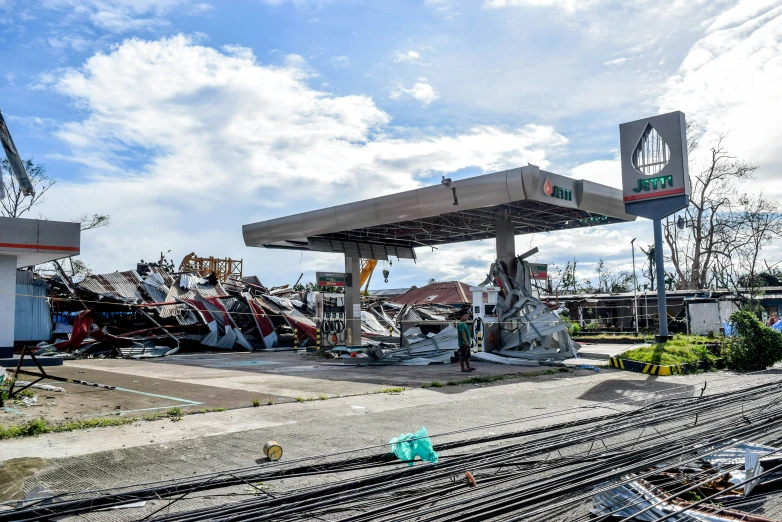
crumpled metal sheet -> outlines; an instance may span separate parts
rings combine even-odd
[[[567,324],[553,311],[529,292],[529,272],[526,262],[520,261],[518,266],[516,279],[509,277],[501,263],[492,264],[487,282],[492,282],[502,290],[497,306],[501,323],[501,349],[495,353],[504,356],[529,359],[541,361],[545,360],[556,361],[576,357],[579,345],[572,341],[567,331]]]
[[[113,297],[117,299],[137,303],[146,302],[139,289],[142,282],[140,277],[136,271],[132,270],[124,272],[116,272],[108,274],[96,274],[90,275],[76,285],[80,289],[97,295]]]
[[[383,350],[373,349],[370,358],[373,354],[376,359],[370,364],[401,364],[406,362],[411,365],[416,359],[427,360],[426,364],[450,362],[451,358],[458,349],[457,329],[452,326],[448,326],[437,334],[405,347],[391,350]]]

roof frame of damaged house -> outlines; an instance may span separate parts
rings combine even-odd
[[[441,184],[245,225],[243,235],[246,246],[338,253],[345,255],[345,272],[358,282],[360,259],[416,258],[415,249],[483,239],[496,239],[496,257],[511,267],[515,265],[515,235],[563,230],[633,221],[635,217],[625,213],[621,190],[584,180],[579,180],[541,170],[535,165],[452,181],[444,177]],[[360,303],[359,288],[356,284],[346,288],[348,346],[360,346],[361,325],[352,305]]]

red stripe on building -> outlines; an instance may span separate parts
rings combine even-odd
[[[0,248],[9,248],[32,249],[48,250],[63,251],[71,251],[78,252],[80,247],[57,246],[41,245],[20,244],[8,243],[0,243]]]
[[[633,201],[653,198],[684,193],[684,188],[676,188],[678,189],[673,189],[662,191],[645,194],[642,194],[630,196],[624,196],[624,202]]]

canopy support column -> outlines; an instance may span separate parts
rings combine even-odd
[[[496,257],[498,261],[503,261],[507,267],[507,273],[510,277],[515,278],[516,274],[515,232],[513,223],[509,220],[503,219],[495,222],[496,246]]]
[[[346,343],[347,347],[361,347],[361,318],[360,307],[361,303],[360,292],[360,280],[361,262],[360,258],[356,258],[345,256],[345,273],[348,274],[348,283],[345,287],[346,334]]]

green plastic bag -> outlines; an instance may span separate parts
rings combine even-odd
[[[400,460],[407,461],[410,466],[414,465],[413,461],[417,455],[423,461],[436,463],[438,459],[438,455],[434,450],[432,442],[428,435],[426,428],[422,427],[418,432],[414,433],[403,434],[398,437],[394,438],[390,441],[391,450]]]

